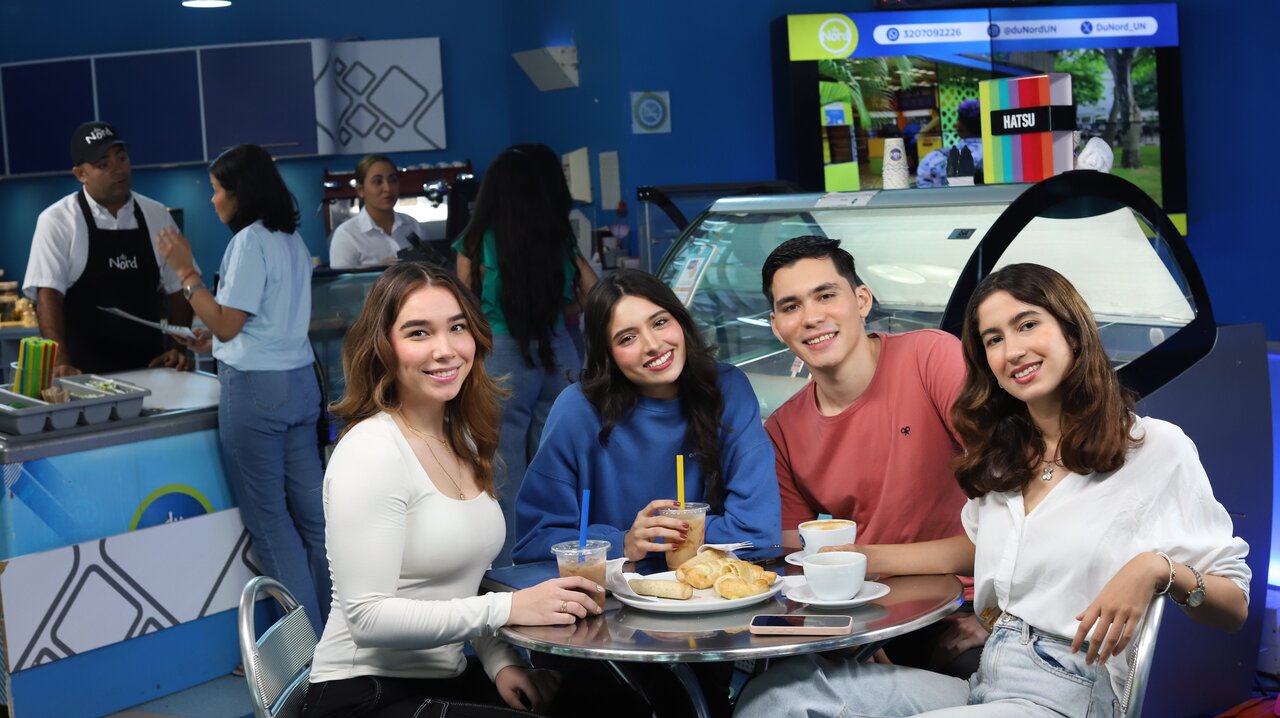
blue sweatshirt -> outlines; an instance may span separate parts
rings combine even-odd
[[[623,536],[643,508],[654,499],[676,499],[676,454],[685,454],[686,501],[705,501],[702,470],[685,437],[688,422],[679,400],[659,400],[641,397],[633,411],[614,427],[606,446],[601,447],[598,437],[601,425],[598,413],[583,394],[580,385],[573,384],[557,397],[542,433],[541,446],[529,466],[516,502],[517,538],[512,559],[518,564],[552,559],[551,545],[577,539],[582,488],[591,488],[588,538],[610,540],[610,559],[623,556]],[[751,540],[760,549],[780,544],[781,511],[772,444],[763,430],[758,401],[745,375],[735,367],[721,364],[718,382],[724,398],[721,465],[725,491],[724,513],[706,517],[706,541],[711,544]]]

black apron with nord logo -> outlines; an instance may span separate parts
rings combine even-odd
[[[165,336],[156,330],[102,311],[98,307],[116,307],[147,320],[160,321],[162,293],[158,290],[160,275],[147,225],[139,203],[134,199],[134,214],[138,227],[131,230],[104,230],[97,227],[83,191],[77,193],[77,200],[88,229],[88,258],[83,273],[66,292],[64,305],[65,345],[71,364],[86,373],[105,373],[146,367],[150,361],[166,350]]]

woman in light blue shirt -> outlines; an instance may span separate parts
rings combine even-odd
[[[179,274],[185,296],[210,332],[202,332],[193,347],[205,351],[211,343],[220,378],[219,432],[223,464],[229,483],[266,574],[280,580],[305,607],[318,635],[329,610],[331,588],[324,543],[324,522],[321,492],[323,474],[315,431],[320,409],[319,386],[312,366],[314,359],[307,334],[310,317],[311,256],[296,230],[299,220],[295,202],[267,151],[255,145],[239,145],[224,152],[211,165],[212,202],[220,220],[235,232],[224,254],[216,296],[206,289],[193,263],[191,246],[184,236],[171,228],[160,232],[158,244],[166,263]]]

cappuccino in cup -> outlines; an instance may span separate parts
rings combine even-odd
[[[842,519],[821,519],[804,522],[798,525],[802,549],[805,556],[818,553],[822,547],[854,544],[856,537],[856,522]]]

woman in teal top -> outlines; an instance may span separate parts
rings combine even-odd
[[[494,332],[494,349],[486,361],[487,372],[496,377],[505,376],[510,395],[504,402],[498,454],[502,465],[497,472],[497,488],[508,527],[503,549],[493,563],[495,567],[509,565],[515,534],[514,502],[529,462],[538,447],[544,422],[556,397],[582,363],[565,327],[564,308],[575,301],[575,289],[584,295],[597,280],[588,263],[577,253],[568,217],[572,202],[557,155],[544,144],[522,144],[508,148],[490,164],[479,190],[473,216],[455,245],[458,276],[480,295],[482,309]]]

